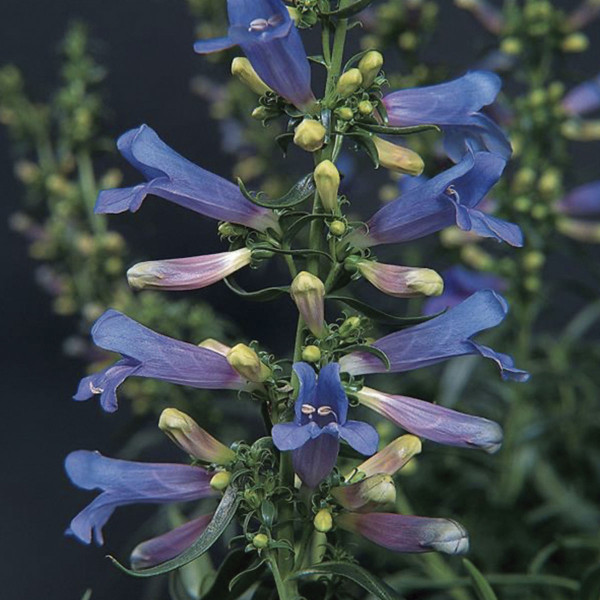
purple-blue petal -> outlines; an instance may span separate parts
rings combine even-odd
[[[500,369],[502,378],[506,380],[510,380],[520,382],[525,382],[529,380],[530,374],[526,371],[519,369],[514,366],[514,360],[509,355],[495,351],[491,348],[477,343],[470,339],[469,342],[476,351],[478,353],[483,357],[494,361]]]
[[[309,441],[299,448],[292,452],[292,459],[294,470],[305,485],[311,488],[315,488],[322,480],[330,474],[336,462],[339,449],[339,439],[332,435],[325,433]]]
[[[300,424],[302,417],[301,409],[303,404],[310,404],[316,407],[316,399],[317,377],[315,372],[309,364],[304,362],[298,362],[293,365],[293,369],[299,381],[299,390],[297,399],[295,403],[295,423]]]
[[[243,379],[228,363],[226,357],[211,350],[161,335],[145,327],[115,310],[109,310],[101,316],[92,328],[92,336],[95,343],[102,348],[122,355],[123,359],[108,368],[81,381],[75,399],[86,400],[97,394],[101,394],[101,402],[104,409],[111,412],[117,409],[116,388],[130,375],[161,380],[202,389],[241,389],[247,384]]]
[[[377,451],[379,441],[379,437],[376,430],[369,424],[360,421],[348,420],[345,424],[339,427],[339,436],[349,444],[353,449],[362,454],[369,456],[373,454]]]
[[[147,195],[155,195],[214,219],[234,222],[261,230],[271,227],[276,227],[276,221],[272,211],[255,205],[245,198],[236,185],[192,163],[167,146],[150,127],[143,125],[124,134],[118,140],[118,149],[127,160],[146,177],[147,183],[127,188],[121,188],[103,191],[99,194],[95,209],[96,213],[109,214],[121,213],[127,210],[134,212],[138,210]]]
[[[330,363],[321,369],[319,375],[316,392],[317,407],[328,406],[332,408],[337,417],[337,424],[342,425],[346,422],[348,407],[348,400],[340,379],[340,367],[338,363]]]
[[[575,115],[583,115],[596,111],[600,106],[600,75],[577,86],[567,93],[562,102],[562,105],[568,113]]]
[[[587,183],[572,190],[558,203],[557,208],[558,211],[567,215],[575,217],[583,217],[600,215],[600,180]]]
[[[273,426],[271,433],[274,445],[281,451],[296,450],[310,440],[318,436],[320,432],[320,428],[314,423],[310,423],[306,425],[299,425],[295,423],[287,423],[277,424]]]
[[[495,326],[503,321],[508,311],[508,306],[503,297],[491,290],[483,290],[474,294],[460,304],[441,315],[421,324],[391,334],[376,341],[373,346],[384,352],[390,361],[390,372],[401,372],[431,365],[456,356],[478,354],[492,359],[499,364],[505,377],[519,381],[525,381],[527,374],[507,364],[506,360],[500,360],[497,355],[486,354],[469,339],[476,334]],[[340,361],[341,369],[355,375],[386,372],[385,365],[379,359],[368,353],[355,352],[343,357]]]
[[[161,503],[194,500],[215,495],[210,486],[211,474],[204,469],[187,465],[142,463],[119,460],[105,457],[97,452],[79,450],[68,455],[65,462],[65,469],[72,482],[79,487],[88,490],[98,489],[103,491],[90,504],[73,519],[68,532],[87,544],[93,537],[100,546],[103,542],[102,529],[116,508],[120,506],[137,503]]]

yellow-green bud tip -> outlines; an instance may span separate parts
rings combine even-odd
[[[576,53],[583,52],[587,49],[589,45],[589,41],[588,37],[584,34],[580,32],[576,32],[571,34],[564,38],[561,44],[561,47],[564,52],[571,53]]]
[[[313,345],[308,345],[303,349],[302,354],[302,359],[307,362],[314,363],[318,362],[321,358],[321,351],[317,346]]]
[[[219,471],[211,478],[210,483],[211,488],[217,491],[222,491],[227,488],[231,481],[231,473],[227,471]]]
[[[252,541],[252,544],[258,549],[263,549],[267,547],[269,543],[269,539],[267,535],[260,533],[255,535]]]
[[[231,73],[258,95],[262,95],[271,90],[260,78],[247,58],[243,57],[237,57],[233,59],[231,66]]]
[[[442,277],[434,270],[426,268],[421,268],[410,271],[407,276],[407,286],[416,293],[428,296],[438,296],[442,294],[444,287],[444,283]]]
[[[301,148],[309,152],[315,152],[323,147],[326,134],[326,129],[320,122],[310,119],[304,119],[296,128],[294,135],[294,143]]]
[[[251,348],[244,344],[237,344],[227,353],[227,359],[230,365],[249,381],[256,383],[261,383],[270,377],[271,371],[260,359],[256,352]]]
[[[373,140],[377,149],[380,163],[382,167],[398,172],[415,176],[419,175],[423,172],[425,164],[422,158],[415,152],[405,147],[389,142],[374,135]]]
[[[332,515],[330,511],[326,509],[321,509],[315,516],[313,522],[314,526],[316,530],[322,533],[326,533],[330,531],[333,526],[333,522]]]
[[[318,164],[314,171],[314,180],[323,206],[328,212],[333,212],[337,209],[338,205],[337,199],[340,182],[340,174],[334,163],[329,160],[324,160]]]
[[[372,50],[366,53],[359,62],[358,66],[363,78],[363,87],[367,88],[371,86],[382,67],[384,62],[383,56],[380,52]]]
[[[338,81],[336,89],[337,92],[341,97],[346,98],[356,92],[363,85],[363,76],[361,72],[358,68],[352,68],[342,74]]]
[[[338,237],[344,235],[347,229],[346,224],[342,221],[336,220],[328,223],[329,230],[331,234]]]

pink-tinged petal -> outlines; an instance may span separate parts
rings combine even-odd
[[[425,296],[437,296],[442,293],[444,285],[443,280],[437,272],[431,269],[386,264],[368,260],[362,260],[357,263],[358,271],[373,285],[382,292],[395,297],[406,298]]]

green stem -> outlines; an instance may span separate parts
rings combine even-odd
[[[269,564],[274,578],[277,591],[280,600],[293,600],[295,597],[295,591],[288,585],[292,582],[284,580],[280,571],[278,561],[273,556],[269,556]]]

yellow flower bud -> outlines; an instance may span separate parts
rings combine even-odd
[[[255,535],[252,541],[253,545],[258,549],[262,549],[266,548],[269,542],[269,539],[267,535],[260,533]]]
[[[243,57],[237,57],[233,59],[231,66],[231,73],[254,92],[259,95],[263,95],[271,90],[260,78],[247,58]]]
[[[396,489],[392,478],[389,474],[381,473],[377,473],[350,485],[335,487],[331,489],[331,494],[341,506],[348,510],[355,511],[367,511],[378,508],[382,505],[393,503],[396,499]]]
[[[600,223],[575,219],[562,218],[557,221],[557,229],[563,234],[578,241],[586,243],[600,243]]]
[[[251,116],[254,119],[258,121],[262,121],[266,119],[269,115],[270,113],[268,109],[266,107],[262,106],[258,106],[252,111]]]
[[[343,98],[347,98],[358,90],[363,85],[363,76],[361,72],[358,68],[352,68],[341,75],[338,81],[336,89],[337,93]]]
[[[227,355],[227,360],[232,367],[248,380],[255,383],[262,383],[271,376],[271,371],[260,359],[256,352],[247,345],[240,343],[230,349]]]
[[[330,511],[326,509],[321,509],[314,518],[313,523],[316,530],[322,533],[327,533],[332,529],[333,525],[333,521],[332,516]]]
[[[373,140],[377,149],[381,166],[391,170],[415,176],[420,175],[423,171],[425,166],[422,158],[415,152],[405,147],[394,144],[374,135]]]
[[[572,33],[562,40],[561,46],[562,50],[567,53],[577,53],[584,52],[589,46],[589,41],[588,37],[584,34],[580,32]]]
[[[340,108],[339,108],[335,111],[337,115],[341,120],[346,121],[350,121],[354,117],[354,113],[352,109],[348,107],[342,107]]]
[[[321,358],[321,351],[317,346],[313,345],[308,345],[303,349],[302,354],[302,360],[310,363],[314,363],[318,362]]]
[[[227,488],[231,481],[231,473],[227,471],[219,471],[211,478],[210,483],[211,488],[217,491],[222,491]]]
[[[305,271],[301,271],[294,279],[290,287],[290,294],[296,305],[301,316],[309,329],[315,336],[319,337],[325,332],[324,321],[324,306],[325,288],[323,282],[317,277]]]
[[[304,119],[296,128],[294,135],[294,143],[301,148],[309,152],[314,152],[323,147],[326,134],[326,129],[320,122],[310,119]]]
[[[370,101],[364,100],[358,104],[358,109],[360,114],[364,116],[368,116],[372,113],[374,109],[373,105]]]
[[[212,338],[207,338],[198,344],[199,347],[207,348],[208,349],[224,356],[228,356],[227,355],[232,348]]]
[[[362,74],[363,80],[363,87],[367,88],[371,86],[381,69],[384,61],[383,55],[377,51],[373,50],[366,53],[361,59],[358,64],[358,68]]]
[[[522,49],[522,42],[518,39],[509,37],[501,41],[500,47],[501,51],[506,54],[511,55],[517,55],[521,53]]]
[[[324,208],[330,212],[335,212],[339,206],[337,201],[340,182],[340,174],[334,163],[329,160],[325,160],[318,164],[314,171],[314,177],[318,193]]]
[[[336,220],[329,223],[328,227],[331,234],[338,237],[344,235],[347,229],[346,224],[342,221]]]
[[[544,254],[538,251],[531,251],[526,254],[523,259],[523,264],[526,270],[533,271],[539,270],[543,266],[545,262],[545,258]]]

